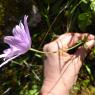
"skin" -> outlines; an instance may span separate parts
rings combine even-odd
[[[87,55],[91,50],[95,43],[94,37],[95,38],[93,35],[84,33],[85,34],[75,33],[66,33],[62,35],[57,39],[52,42],[49,43],[44,46],[43,51],[46,52],[52,52],[50,53],[45,53],[44,64],[44,79],[42,87],[40,93],[41,91],[40,95],[69,95],[69,92],[72,87],[75,83],[77,79],[78,75],[79,72],[84,60]],[[67,51],[67,49],[71,47],[80,40],[84,39],[85,35],[87,38],[87,39],[86,43],[82,46],[78,47],[78,48],[73,54],[69,54]],[[55,52],[57,53],[54,53]]]

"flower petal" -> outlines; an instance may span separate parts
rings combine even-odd
[[[10,58],[19,54],[20,56],[21,53],[19,49],[15,47],[10,48],[6,49],[2,52],[7,55],[5,55],[5,60]]]
[[[16,55],[16,56],[11,57],[13,58],[8,59],[4,62],[1,64],[0,63],[0,68],[6,64],[10,61],[14,59],[20,55]]]
[[[17,24],[16,26],[13,30],[12,32],[13,32],[14,37],[18,39],[19,37],[19,40],[26,42],[30,41],[29,40],[26,32],[25,31],[24,26],[20,21],[19,26]]]
[[[10,48],[14,49],[13,51],[11,50],[13,53],[16,48],[16,50],[20,50],[20,52],[26,52],[30,47],[29,42],[25,42],[24,40],[20,41],[19,39],[15,39],[15,37],[11,36],[7,36],[4,38],[4,42],[8,44],[10,47]]]
[[[24,18],[24,27],[27,34],[27,36],[30,42],[31,42],[31,40],[29,32],[27,20],[28,16],[25,15]]]
[[[11,46],[12,45],[18,45],[16,44],[20,43],[22,42],[18,39],[14,39],[16,38],[13,36],[7,36],[5,37],[4,38],[4,42]]]
[[[7,55],[5,54],[1,54],[0,57],[1,58],[5,57]]]
[[[19,25],[17,25],[13,28],[12,33],[13,31],[13,36],[8,36],[4,37],[4,42],[8,44],[10,47],[7,49],[3,51],[4,55],[4,59],[7,60],[12,58],[12,57],[20,55],[26,53],[31,47],[31,38],[29,32],[27,21],[28,16],[25,15],[24,18],[24,26],[22,22],[19,23]],[[3,56],[2,54],[1,58]],[[5,61],[4,65],[6,63]]]

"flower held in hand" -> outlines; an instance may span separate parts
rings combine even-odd
[[[2,54],[1,53],[0,58],[4,58],[5,63],[4,61],[0,66],[1,67],[13,59],[27,52],[31,47],[31,38],[29,32],[27,21],[28,16],[25,15],[24,18],[24,25],[21,21],[18,26],[17,24],[13,29],[12,31],[13,35],[14,36],[8,36],[4,37],[4,42],[8,44],[10,47],[8,49],[4,50],[4,54]]]

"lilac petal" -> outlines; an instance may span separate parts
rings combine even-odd
[[[4,54],[7,54],[5,56],[5,60],[10,58],[19,54],[20,56],[21,53],[19,49],[15,47],[11,48],[9,48],[3,51]]]
[[[31,38],[29,32],[27,20],[28,16],[25,15],[24,18],[24,26],[21,21],[19,24],[19,27],[17,24],[16,26],[13,30],[13,34],[16,38],[18,36],[23,40],[25,41],[23,42],[29,42],[30,46],[31,44]]]
[[[18,26],[17,24],[14,29],[13,27],[12,33],[13,31],[13,36],[8,36],[4,37],[4,42],[8,44],[10,47],[2,52],[4,52],[4,55],[1,55],[2,58],[3,56],[5,60],[6,60],[3,64],[5,64],[11,60],[11,58],[15,58],[13,57],[18,56],[27,52],[31,47],[31,38],[29,32],[27,21],[28,16],[25,15],[24,18],[24,26],[22,22],[20,22]],[[0,67],[4,65],[0,64],[2,65]]]
[[[24,27],[26,32],[29,39],[30,40],[31,40],[29,32],[27,20],[28,16],[25,15],[24,18]]]
[[[5,54],[1,54],[0,57],[1,58],[5,57],[7,55]]]
[[[8,44],[9,46],[10,44],[10,48],[11,50],[12,48],[11,53],[17,50],[19,50],[21,52],[26,52],[30,47],[29,42],[25,42],[23,39],[22,42],[18,39],[16,39],[12,36],[7,36],[4,38],[4,42]],[[6,53],[5,51],[4,53]],[[24,42],[23,43],[23,41],[24,41]],[[8,50],[7,49],[7,51],[8,51]],[[13,51],[12,52],[12,50],[13,50]]]
[[[16,38],[12,36],[7,36],[5,37],[4,38],[4,42],[11,46],[12,45],[18,45],[16,44],[20,43],[22,42],[18,39],[14,39]]]
[[[20,53],[16,51],[19,51],[19,48],[12,46],[14,47],[11,47],[7,49],[4,50],[3,53],[10,56],[14,54],[15,56],[15,52]]]
[[[29,41],[28,39],[30,35],[30,33],[28,37],[27,33],[28,33],[25,29],[24,25],[21,23],[20,22],[19,26],[22,32],[23,39],[24,37],[25,39],[23,40],[27,39]]]
[[[23,24],[20,22],[19,27],[17,24],[16,27],[12,30],[14,31],[12,31],[15,38],[18,38],[22,40],[22,41],[25,40],[23,41],[28,41],[27,33],[25,32]]]
[[[25,15],[24,18],[24,27],[27,34],[28,42],[30,49],[31,47],[31,38],[29,32],[27,20],[28,16]]]
[[[14,35],[19,35],[20,33],[21,32],[16,30],[16,26],[15,26],[12,31],[13,35],[16,36]]]
[[[21,35],[19,36],[25,35],[25,30],[20,27],[21,26],[15,25],[17,26],[13,29],[16,29],[12,32],[14,32],[14,36]]]
[[[6,54],[6,56],[11,53],[11,49],[9,48],[10,49],[6,49],[2,52],[5,54]]]
[[[19,26],[22,31],[21,32],[26,34],[24,27],[24,26],[20,20]]]
[[[20,31],[17,31],[15,27],[14,27],[12,31],[13,35],[16,37],[17,37],[21,38]]]
[[[4,62],[1,64],[0,63],[0,68],[6,64],[10,61],[14,59],[20,55],[17,55],[13,57],[9,59],[8,59]]]
[[[26,32],[29,33],[28,25],[27,20],[28,16],[25,15],[24,18],[24,27]]]
[[[12,41],[7,40],[9,41],[6,43],[10,43],[9,46],[10,44],[10,48],[5,50],[4,49],[4,54],[7,54],[8,57],[11,57],[15,55],[20,53],[23,54],[28,51],[30,47],[26,47],[30,45],[26,45],[26,43],[18,43],[18,42],[14,40],[14,43],[12,39]],[[11,44],[11,42],[12,42],[12,43]]]
[[[19,41],[23,41],[24,38],[26,38],[22,36],[21,32],[16,30],[16,28],[14,28],[13,31],[12,31],[15,38],[16,39],[21,40]],[[20,33],[19,34],[19,32],[20,32]]]
[[[19,26],[17,24],[15,28],[16,30],[17,31],[18,31],[17,35],[18,33],[24,35],[26,34],[24,27],[24,26],[20,21]]]
[[[18,33],[18,31],[14,28],[12,32],[13,32],[13,35],[14,35],[15,39],[19,40],[19,41],[23,42],[23,39],[25,39],[25,37],[23,37],[23,35],[21,33]],[[20,32],[20,31],[19,31]]]
[[[29,49],[30,48],[28,44],[26,46],[26,43],[18,43],[14,45],[13,44],[9,46],[11,47],[7,49],[3,51],[3,52],[9,56],[12,56],[18,54],[22,54],[26,53]]]

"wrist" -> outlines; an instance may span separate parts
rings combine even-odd
[[[60,95],[59,93],[55,93],[51,92],[50,93],[46,91],[41,91],[39,95]],[[69,93],[65,92],[64,91],[61,95],[69,95]]]
[[[69,95],[69,89],[61,82],[57,82],[59,83],[54,82],[54,83],[49,81],[45,81],[43,85],[41,90],[41,94],[39,95]],[[56,84],[55,85],[55,83],[56,83]]]
[[[38,95],[55,95],[53,93],[49,93],[44,91],[45,92],[40,92],[40,94]]]

